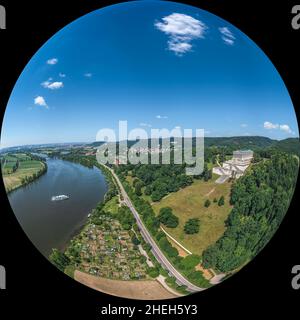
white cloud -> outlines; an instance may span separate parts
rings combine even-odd
[[[66,74],[63,73],[59,73],[59,77],[64,78],[66,77]]]
[[[64,86],[63,82],[51,82],[51,78],[46,81],[40,84],[43,86],[43,87],[48,89],[55,90],[59,89],[64,87]]]
[[[243,128],[249,127],[248,126],[248,124],[244,123],[243,122],[240,126]]]
[[[56,58],[52,58],[48,60],[47,59],[47,64],[52,65],[54,65],[58,63],[58,59]]]
[[[170,41],[168,42],[169,48],[170,50],[175,52],[176,54],[180,55],[185,53],[191,50],[192,46],[190,43],[186,42],[176,42]]]
[[[88,78],[90,78],[94,75],[91,73],[85,73],[84,76]]]
[[[290,125],[284,124],[282,125],[280,125],[280,130],[284,131],[288,133],[292,133],[292,131],[289,126]]]
[[[205,31],[207,27],[203,22],[192,17],[188,15],[177,13],[173,13],[169,15],[162,18],[162,22],[155,22],[155,27],[169,36],[168,46],[169,50],[173,51],[177,55],[182,55],[192,49],[191,41],[198,38],[204,38]]]
[[[142,127],[150,127],[148,128],[152,127],[152,125],[147,123],[141,122],[139,125]]]
[[[279,125],[278,124],[274,124],[268,121],[265,121],[264,124],[264,128],[269,130],[272,129],[278,129],[279,127]]]
[[[228,45],[233,45],[235,41],[236,38],[235,37],[231,31],[230,31],[228,27],[222,27],[220,28],[219,29],[219,30],[222,35],[222,40]]]
[[[285,124],[274,124],[268,121],[265,121],[264,124],[264,128],[269,130],[272,129],[278,129],[285,132],[285,133],[289,133],[294,134],[294,133],[291,129],[289,125]]]
[[[226,44],[231,45],[235,44],[234,43],[234,40],[224,37],[222,37],[222,38]]]
[[[168,117],[167,116],[157,115],[156,118],[159,119],[167,119]]]
[[[37,96],[34,100],[34,104],[40,106],[44,106],[42,107],[48,108],[48,106],[44,98],[45,97],[39,96]]]

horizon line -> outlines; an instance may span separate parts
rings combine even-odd
[[[18,145],[7,146],[3,147],[0,144],[0,150],[4,149],[33,146],[53,145],[74,144],[90,144],[98,142],[106,142],[104,141],[80,141],[82,142],[76,141],[72,141],[74,142],[54,142],[36,143],[30,144],[30,143]],[[202,138],[243,138],[256,137],[265,138],[276,141],[280,141],[288,139],[300,139],[299,135],[297,136],[291,136],[281,139],[277,139],[271,138],[267,136],[257,135],[249,135],[245,136],[241,135],[234,135],[232,136],[205,136]],[[152,138],[147,138],[149,139],[144,139],[128,140],[130,139],[125,140],[121,140],[115,141],[116,143],[124,141],[131,141],[148,140]],[[175,137],[169,137],[165,138],[159,137],[159,139],[170,139]],[[193,135],[192,139],[197,137],[195,137]]]

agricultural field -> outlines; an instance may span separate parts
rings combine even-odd
[[[27,181],[32,179],[36,175],[40,172],[46,168],[43,162],[33,159],[29,156],[25,154],[9,154],[1,157],[1,166],[3,179],[5,188],[7,192],[11,191],[23,185]]]
[[[94,289],[111,295],[133,299],[145,300],[149,300],[166,299],[176,298],[177,296],[166,289],[156,280],[134,280],[130,281],[114,280],[97,277],[76,270],[74,276],[75,280]]]
[[[179,225],[175,228],[168,228],[164,226],[164,229],[181,244],[187,249],[196,254],[201,255],[203,251],[210,245],[214,243],[221,237],[225,230],[225,222],[231,210],[229,199],[231,183],[227,182],[223,184],[216,184],[214,180],[218,177],[214,175],[212,179],[206,182],[202,180],[195,180],[192,185],[178,191],[170,194],[158,202],[152,203],[154,211],[158,214],[160,209],[164,207],[169,207],[173,209],[173,213],[179,218]],[[199,233],[187,235],[184,231],[184,226],[186,221],[192,218],[198,218],[200,223]],[[219,206],[217,202],[214,202],[214,198],[218,200],[223,195],[225,199],[225,205]],[[205,207],[204,204],[207,199],[209,199],[211,203],[209,207]]]

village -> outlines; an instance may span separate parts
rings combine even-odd
[[[147,266],[144,258],[141,254],[137,245],[134,245],[128,231],[123,229],[118,220],[106,215],[100,215],[98,224],[89,223],[77,238],[72,241],[69,251],[73,254],[74,250],[79,253],[77,268],[82,271],[98,277],[121,280],[137,280],[147,278]]]

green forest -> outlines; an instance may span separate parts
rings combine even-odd
[[[227,229],[222,237],[213,245],[203,252],[203,266],[221,272],[229,272],[243,265],[253,258],[266,244],[270,239],[279,226],[288,208],[296,184],[298,168],[298,159],[294,156],[281,153],[275,153],[270,159],[262,161],[254,165],[249,172],[234,183],[231,192],[231,204],[234,206],[226,222]]]

